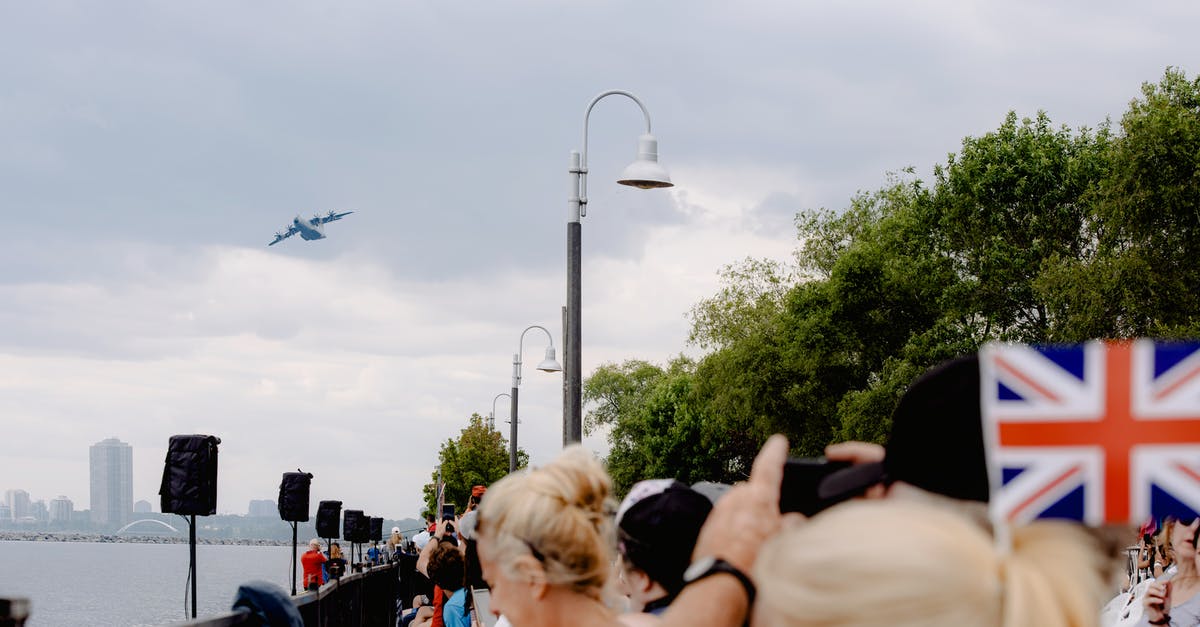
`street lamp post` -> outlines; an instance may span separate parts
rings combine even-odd
[[[591,100],[585,111],[583,129],[582,152],[571,151],[569,172],[570,178],[569,210],[567,228],[567,309],[565,327],[564,353],[566,362],[565,381],[565,404],[563,418],[563,446],[582,440],[581,381],[581,217],[586,216],[587,194],[587,173],[588,123],[592,109],[599,100],[612,95],[627,96],[640,107],[645,119],[646,131],[639,137],[636,160],[623,171],[618,183],[645,189],[669,187],[673,185],[667,172],[658,162],[657,141],[651,133],[651,119],[645,106],[635,95],[623,90],[610,90],[601,93]]]
[[[537,369],[546,372],[557,372],[563,369],[555,358],[552,335],[544,327],[537,325],[531,325],[522,332],[518,345],[518,349],[513,358],[513,370],[512,385],[510,397],[510,453],[509,472],[515,472],[517,465],[518,408],[518,390],[521,380],[521,369],[524,337],[528,331],[536,328],[542,330],[548,336],[549,342],[543,361],[537,365]]]
[[[491,411],[488,417],[488,426],[489,430],[495,429],[495,413],[496,401],[501,397],[511,397],[510,393],[500,393],[494,397]]]

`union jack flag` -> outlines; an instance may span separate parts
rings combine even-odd
[[[1018,525],[1036,518],[1070,518],[1094,525],[1105,523],[1139,523],[1150,517],[1195,515],[1200,509],[1200,343],[1169,343],[1140,338],[1131,342],[1093,342],[1069,346],[985,345],[980,352],[981,404],[990,483],[990,506],[995,519]]]

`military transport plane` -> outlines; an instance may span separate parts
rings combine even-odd
[[[274,240],[267,245],[271,246],[297,233],[305,240],[315,240],[325,238],[322,227],[327,223],[338,220],[354,212],[352,211],[337,213],[331,210],[325,215],[316,214],[310,219],[301,218],[298,214],[293,220],[286,231],[276,232]]]

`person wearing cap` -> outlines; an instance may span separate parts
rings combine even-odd
[[[385,545],[385,558],[390,561],[396,559],[398,554],[401,550],[404,541],[398,526],[391,529],[391,534]]]
[[[864,442],[843,442],[828,446],[824,453],[829,460],[854,462],[853,466],[833,473],[822,482],[820,497],[838,500],[851,496],[895,498],[929,501],[953,508],[986,527],[989,489],[979,396],[980,390],[979,362],[976,353],[938,363],[919,376],[902,395],[892,416],[892,426],[886,447]]]
[[[300,557],[303,570],[303,585],[306,590],[315,591],[324,583],[323,565],[327,559],[321,551],[321,544],[319,539],[313,538],[308,542],[309,550]]]
[[[683,574],[691,562],[691,556],[700,530],[712,508],[712,503],[708,498],[684,484],[672,479],[641,481],[634,485],[618,508],[616,516],[618,557],[617,572],[620,586],[630,601],[633,612],[622,616],[622,622],[628,625],[657,624],[658,619],[649,617],[661,614],[674,599],[683,585]]]

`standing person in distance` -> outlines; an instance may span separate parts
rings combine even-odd
[[[327,559],[320,549],[320,540],[315,538],[309,541],[309,550],[302,555],[301,560],[303,571],[303,580],[304,588],[309,591],[316,591],[324,582],[323,566]]]
[[[329,559],[325,565],[331,579],[338,579],[345,574],[347,564],[347,560],[345,559],[338,543],[334,542],[331,546]]]

